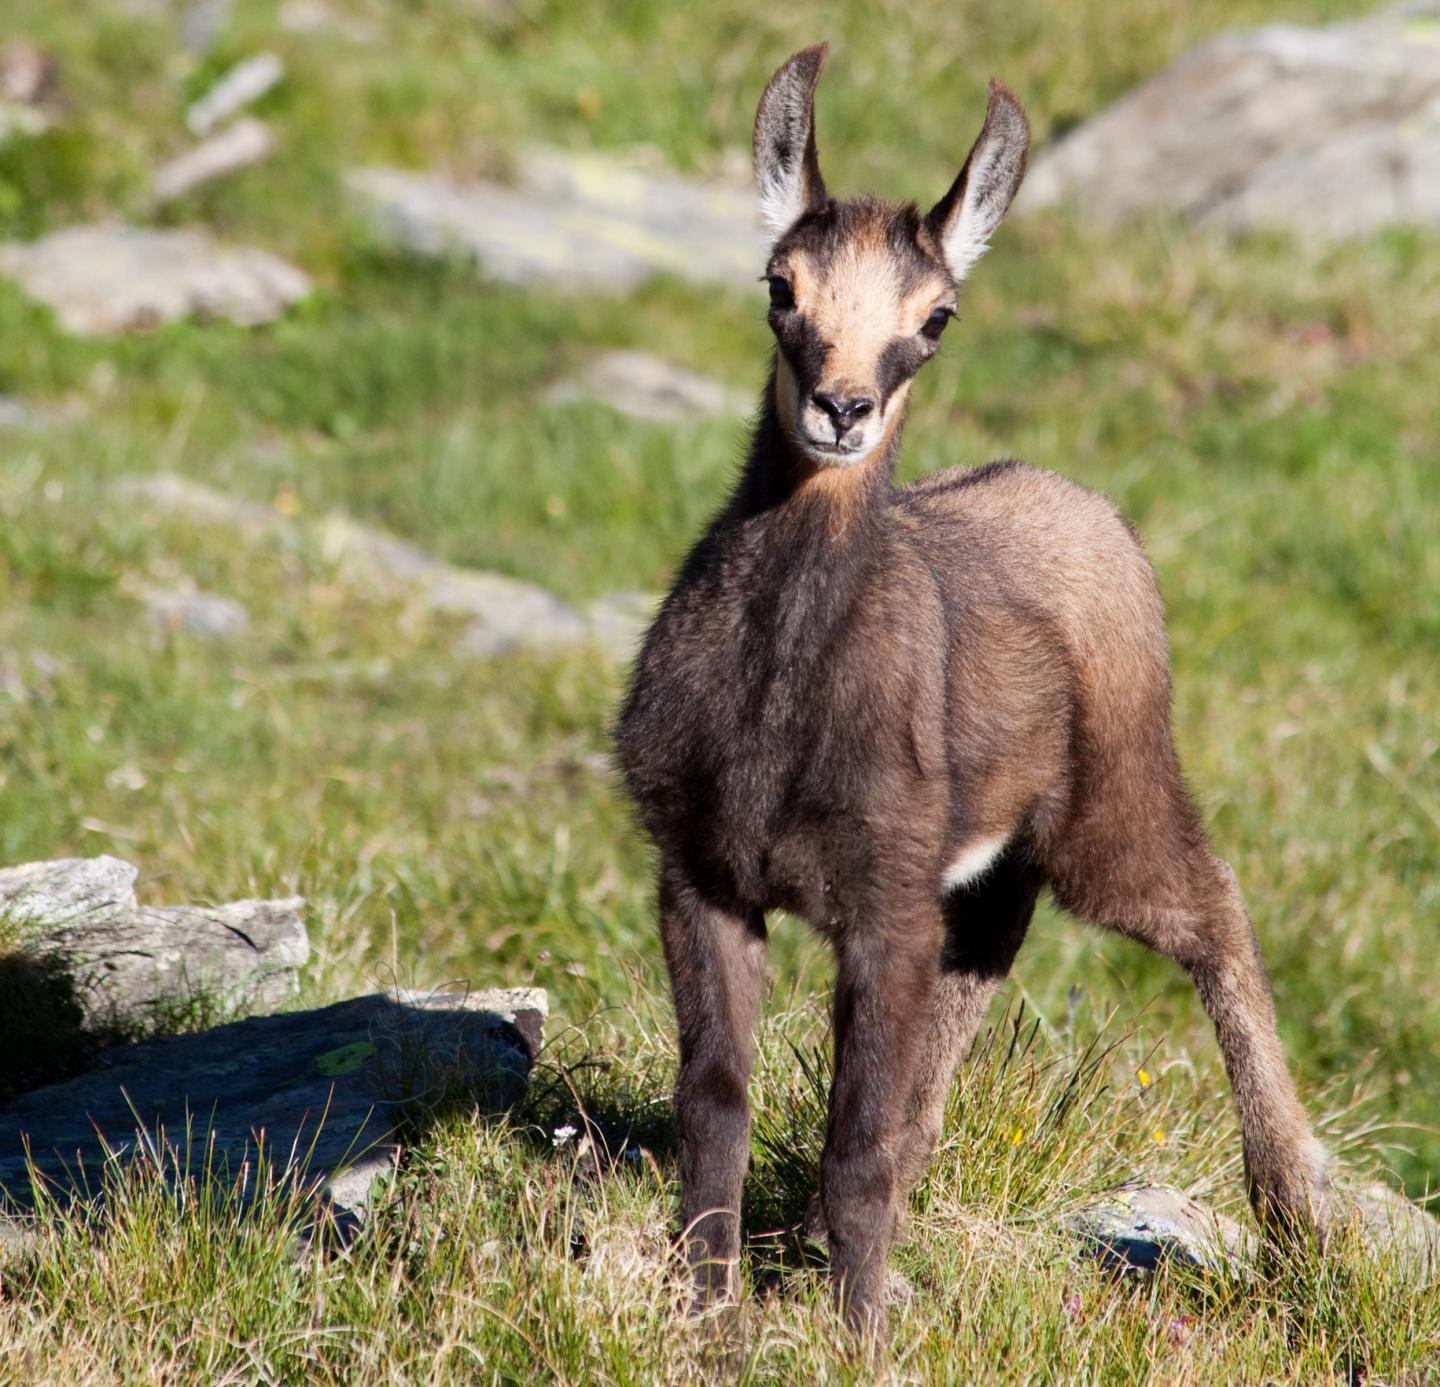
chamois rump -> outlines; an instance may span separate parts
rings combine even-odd
[[[754,168],[773,245],[766,271],[776,349],[743,471],[731,496],[688,556],[642,647],[616,733],[624,779],[659,853],[659,919],[678,1023],[683,1234],[700,1307],[735,1294],[742,1178],[747,1163],[752,1034],[764,972],[767,910],[797,913],[831,941],[839,966],[833,1008],[835,1062],[818,1202],[838,1303],[855,1329],[878,1328],[887,1254],[907,1196],[932,1155],[954,1071],[1015,956],[1043,888],[1073,915],[1148,944],[1187,970],[1213,1023],[1239,1113],[1250,1199],[1266,1231],[1324,1236],[1330,1195],[1326,1159],[1297,1100],[1278,1040],[1268,982],[1235,875],[1212,851],[1179,769],[1171,735],[1169,666],[1161,600],[1139,540],[1102,496],[1019,461],[947,469],[899,489],[892,481],[910,381],[930,357],[955,310],[957,293],[1018,190],[1028,157],[1029,124],[1012,92],[992,81],[983,128],[953,186],[928,213],[867,198],[833,200],[820,176],[812,101],[826,46],[796,53],[766,86],[754,124]]]

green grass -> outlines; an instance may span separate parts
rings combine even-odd
[[[57,48],[73,111],[62,132],[0,148],[0,236],[32,234],[80,216],[141,214],[144,168],[180,147],[183,106],[224,63],[263,44],[284,52],[291,75],[261,108],[283,138],[278,155],[168,213],[292,255],[319,276],[316,299],[269,329],[187,325],[120,342],[70,341],[12,288],[0,284],[0,390],[56,415],[48,430],[0,436],[0,863],[109,851],[139,864],[148,901],[306,894],[315,953],[304,1000],[318,1003],[387,982],[531,983],[551,990],[555,1053],[611,1144],[647,1151],[592,1179],[549,1136],[579,1111],[555,1072],[509,1125],[452,1118],[421,1140],[354,1253],[296,1263],[281,1231],[302,1215],[285,1189],[242,1219],[220,1191],[178,1207],[143,1170],[124,1177],[105,1220],[60,1222],[34,1254],[0,1263],[0,1380],[684,1382],[728,1366],[745,1381],[851,1381],[817,1277],[782,1235],[808,1196],[818,1138],[826,955],[797,922],[776,921],[749,1223],[754,1281],[778,1269],[783,1294],[748,1305],[742,1334],[718,1343],[678,1325],[662,1251],[676,1206],[667,1097],[673,1062],[646,851],[601,759],[623,672],[589,658],[457,661],[449,628],[355,584],[330,561],[311,522],[338,508],[452,559],[535,579],[572,598],[662,585],[733,474],[742,431],[726,420],[664,428],[542,399],[545,385],[599,346],[644,346],[745,390],[759,386],[768,345],[761,300],[660,282],[622,299],[512,290],[387,254],[343,206],[340,170],[375,159],[471,170],[504,167],[532,138],[605,148],[643,140],[683,168],[706,169],[745,144],[755,94],[780,56],[827,33],[835,45],[820,99],[821,152],[834,184],[937,197],[965,154],[992,70],[1022,92],[1043,138],[1095,109],[1205,34],[1277,13],[1247,0],[947,6],[597,6],[375,2],[373,46],[278,32],[272,4],[239,2],[215,53],[198,63],[177,53],[172,23],[106,6],[11,0],[7,26]],[[1418,1197],[1440,1176],[1440,1011],[1433,960],[1440,892],[1440,394],[1429,388],[1440,294],[1440,236],[1407,231],[1326,249],[1271,235],[1225,242],[1161,222],[1114,239],[1050,217],[1008,227],[977,273],[942,355],[917,385],[906,472],[1017,454],[1107,491],[1144,531],[1169,607],[1181,752],[1216,839],[1246,888],[1305,1095],[1352,1169],[1391,1168]],[[920,1294],[895,1320],[893,1381],[1318,1381],[1363,1362],[1375,1381],[1426,1381],[1440,1370],[1440,1298],[1357,1251],[1265,1281],[1240,1268],[1219,1283],[1118,1287],[1073,1259],[1053,1217],[1130,1172],[1172,1180],[1241,1213],[1238,1144],[1207,1022],[1178,970],[1043,909],[1007,993],[1042,1025],[1007,1066],[1005,1022],[956,1093],[945,1153],[917,1202],[913,1241],[895,1256]],[[170,469],[255,502],[298,497],[297,531],[256,536],[151,515],[110,487],[118,476]],[[251,629],[223,646],[161,635],[146,625],[135,590],[187,578],[246,603]],[[1285,7],[1302,20],[1347,12],[1324,0]],[[1077,1058],[1096,1036],[1107,1057],[1077,1079]]]

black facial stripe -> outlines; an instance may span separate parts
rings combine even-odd
[[[912,337],[893,338],[883,350],[877,363],[877,388],[880,394],[882,412],[895,391],[913,376],[929,357],[930,353]]]
[[[826,346],[812,321],[800,312],[792,311],[770,315],[780,349],[796,377],[802,399],[808,398],[818,383],[827,352]]]

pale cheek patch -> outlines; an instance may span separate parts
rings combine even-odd
[[[993,837],[975,840],[966,847],[946,871],[942,879],[942,889],[946,892],[954,891],[979,879],[1000,855],[1008,840],[1005,834]]]

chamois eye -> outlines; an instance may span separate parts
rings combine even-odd
[[[794,297],[792,285],[788,280],[780,276],[770,276],[768,279],[771,307],[776,309],[787,310],[794,307]]]
[[[930,315],[921,329],[921,335],[933,341],[939,340],[948,322],[953,316],[953,311],[947,308],[941,307],[935,309]]]

